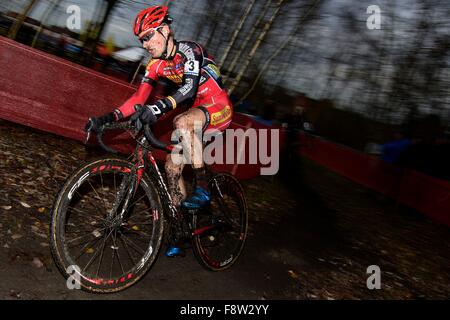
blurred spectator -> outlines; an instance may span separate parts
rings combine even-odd
[[[65,34],[61,34],[58,41],[57,51],[56,54],[61,57],[64,57],[65,55],[65,50],[67,43],[68,43],[67,38]]]
[[[402,132],[396,132],[392,141],[385,143],[381,145],[381,159],[388,163],[397,163],[401,154],[411,145],[411,140],[405,136]]]
[[[380,144],[372,142],[370,142],[366,144],[364,151],[367,154],[377,158],[380,157],[380,156],[382,152],[382,148]]]
[[[449,135],[445,131],[441,124],[441,120],[439,116],[431,114],[415,121],[411,127],[417,138],[413,140],[411,144],[402,152],[398,159],[397,164],[426,174],[437,178],[450,180],[450,144]]]
[[[255,120],[259,122],[268,126],[273,126],[274,124],[275,117],[276,111],[276,106],[274,101],[270,99],[269,98],[262,106],[262,110],[259,115],[255,117]]]

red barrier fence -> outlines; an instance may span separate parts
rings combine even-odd
[[[0,37],[0,102],[1,117],[7,120],[19,123],[81,141],[84,137],[83,127],[89,115],[104,113],[118,105],[134,92],[134,88],[123,82],[51,55],[42,52],[2,37]]]
[[[322,165],[356,182],[386,195],[396,200],[400,203],[415,209],[442,223],[446,224],[450,226],[450,182],[431,177],[413,170],[403,169],[344,146],[335,144],[318,137],[301,133],[299,137],[301,142],[300,147],[301,154]]]

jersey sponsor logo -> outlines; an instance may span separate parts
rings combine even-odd
[[[166,78],[178,85],[181,85],[182,83],[182,74],[180,75],[175,75],[171,74],[169,75],[164,75]]]
[[[209,89],[210,88],[206,87],[202,89],[203,90],[198,91],[198,95],[204,95],[208,93]]]
[[[204,82],[205,83],[208,79],[208,78],[202,75],[199,82],[201,86]]]
[[[183,69],[183,64],[180,62],[176,64],[171,64],[165,65],[165,66],[162,72],[162,76],[163,76],[178,85],[182,85],[183,73],[184,73]]]
[[[207,66],[203,67],[207,74],[211,76],[215,81],[219,87],[219,88],[223,88],[223,86],[220,72],[216,65],[214,64],[208,64]]]
[[[219,111],[212,114],[211,117],[211,125],[216,125],[224,122],[230,119],[230,118],[232,114],[231,107],[227,105],[226,104],[225,108]]]
[[[179,46],[179,50],[185,55],[188,60],[194,60],[194,53],[192,47],[189,46],[189,45],[182,43],[180,43]]]
[[[165,66],[164,69],[164,74],[169,73],[167,72],[171,72],[182,73],[183,71],[182,64],[181,63],[174,66]]]
[[[148,107],[152,112],[155,115],[161,114],[162,113],[158,106],[156,105],[147,105],[147,109]]]
[[[208,64],[205,68],[215,79],[219,78],[221,75],[219,70],[216,65],[212,64]]]
[[[188,78],[187,80],[186,78],[186,84],[178,90],[184,97],[191,89],[192,91],[193,85],[193,80]]]

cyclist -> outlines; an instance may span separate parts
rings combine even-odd
[[[151,54],[152,58],[147,65],[145,74],[137,91],[124,103],[113,111],[102,116],[90,118],[86,126],[85,131],[95,131],[106,123],[120,120],[133,115],[142,123],[152,125],[164,114],[178,107],[182,104],[189,107],[186,111],[176,116],[173,122],[174,128],[188,136],[186,140],[191,142],[191,151],[194,145],[202,145],[201,138],[194,134],[194,124],[201,124],[203,131],[210,129],[225,130],[231,122],[233,111],[233,107],[227,93],[222,84],[220,73],[214,61],[202,46],[192,41],[176,41],[170,27],[172,19],[168,14],[168,6],[154,6],[143,10],[136,17],[134,23],[134,33],[139,39],[145,49]],[[194,172],[196,184],[193,194],[187,197],[182,174],[184,164],[174,160],[170,154],[166,158],[165,168],[167,176],[169,191],[174,205],[190,209],[197,209],[209,204],[211,195],[208,186],[208,179],[203,161],[196,153],[187,153]],[[178,85],[178,90],[171,95],[157,101],[152,105],[145,105],[141,109],[135,105],[144,105],[159,78],[166,78]],[[169,256],[175,256],[181,252],[179,248],[173,246],[165,254]],[[136,110],[140,112],[135,114]]]

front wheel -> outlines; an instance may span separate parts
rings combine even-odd
[[[229,268],[237,261],[243,249],[247,235],[248,219],[248,211],[245,197],[242,186],[234,176],[226,173],[218,173],[209,181],[209,186],[211,193],[211,206],[203,212],[199,212],[193,215],[192,223],[194,232],[193,243],[193,251],[200,264],[209,270],[214,271],[221,271]]]
[[[85,163],[69,177],[59,193],[52,209],[51,234],[50,244],[54,260],[63,275],[75,286],[79,285],[83,289],[90,292],[105,293],[120,291],[134,284],[149,270],[156,258],[160,248],[164,225],[163,211],[157,189],[151,178],[144,174],[135,191],[134,186],[135,176],[132,163],[119,158],[109,157]]]

